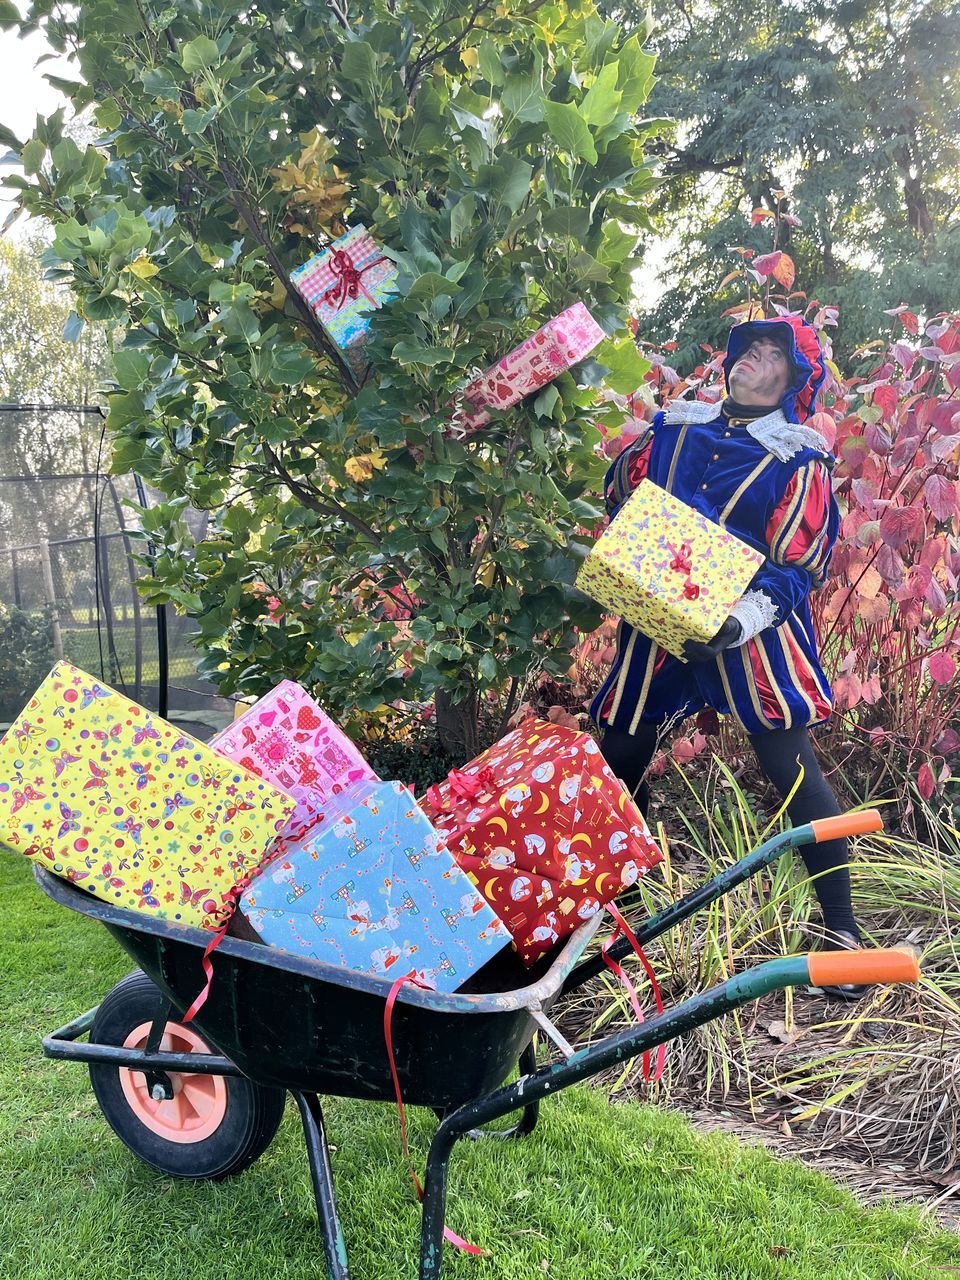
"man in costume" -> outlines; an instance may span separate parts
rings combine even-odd
[[[837,802],[814,757],[808,729],[829,719],[831,691],[820,664],[808,604],[809,591],[823,584],[840,519],[831,488],[832,458],[823,437],[805,424],[825,376],[823,353],[813,327],[797,316],[741,323],[732,329],[723,366],[728,394],[720,405],[679,399],[657,414],[647,431],[612,464],[605,481],[605,498],[611,520],[637,484],[647,478],[765,555],[766,560],[739,602],[710,643],[686,642],[683,663],[621,620],[614,663],[591,707],[592,718],[603,728],[602,753],[646,811],[650,798],[644,776],[665,727],[707,707],[732,716],[746,731],[762,772],[784,800],[797,787],[786,808],[795,826],[840,812]],[[852,912],[846,840],[835,840],[803,851],[832,945],[857,947],[860,935]],[[863,988],[830,988],[832,994],[857,999]]]

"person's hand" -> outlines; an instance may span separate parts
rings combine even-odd
[[[690,640],[685,641],[682,648],[685,661],[694,664],[704,663],[713,659],[721,652],[737,643],[742,633],[741,625],[735,617],[729,616],[714,637],[708,643]]]

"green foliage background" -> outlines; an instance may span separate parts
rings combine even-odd
[[[22,146],[24,206],[52,221],[56,239],[44,258],[50,277],[68,280],[77,295],[77,318],[122,326],[109,409],[116,469],[135,469],[170,498],[144,522],[159,552],[147,599],[173,604],[199,617],[207,668],[227,691],[261,692],[285,674],[317,687],[335,708],[373,709],[400,696],[438,699],[440,730],[466,750],[475,744],[479,702],[488,688],[518,687],[532,666],[560,672],[568,663],[570,623],[597,618],[571,591],[579,529],[600,514],[595,498],[603,463],[595,456],[597,386],[632,392],[645,369],[625,329],[635,245],[655,178],[642,149],[657,123],[637,120],[653,81],[653,56],[590,5],[536,4],[516,14],[485,0],[359,4],[162,4],[85,0],[70,17],[50,0],[36,0],[24,26],[41,25],[54,48],[74,51],[79,81],[57,81],[79,108],[91,103],[104,136],[84,151],[63,134],[60,112]],[[401,295],[373,318],[369,375],[358,384],[290,284],[290,272],[346,224],[366,224],[399,266]],[[584,301],[610,336],[590,360],[544,389],[531,403],[464,443],[445,434],[457,394],[471,376],[575,301]],[[195,547],[179,514],[186,502],[219,513],[210,538]],[[265,625],[258,580],[283,603],[283,625]]]

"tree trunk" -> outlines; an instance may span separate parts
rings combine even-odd
[[[477,699],[473,692],[458,702],[454,702],[446,692],[440,690],[436,697],[436,724],[441,746],[458,766],[479,753],[479,733]]]

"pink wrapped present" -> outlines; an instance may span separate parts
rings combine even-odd
[[[283,789],[297,801],[297,808],[287,829],[295,830],[318,819],[332,800],[362,780],[380,781],[354,745],[298,683],[285,680],[211,740],[208,746]]]
[[[491,417],[484,406],[499,410],[509,408],[549,383],[572,366],[585,358],[604,339],[605,334],[583,303],[576,303],[551,320],[538,331],[467,386],[462,393],[464,407],[455,414],[450,434],[466,435],[489,422]]]
[[[315,314],[355,372],[362,373],[368,364],[361,351],[369,328],[371,314],[396,293],[397,269],[362,225],[358,225],[291,273],[291,281]]]

